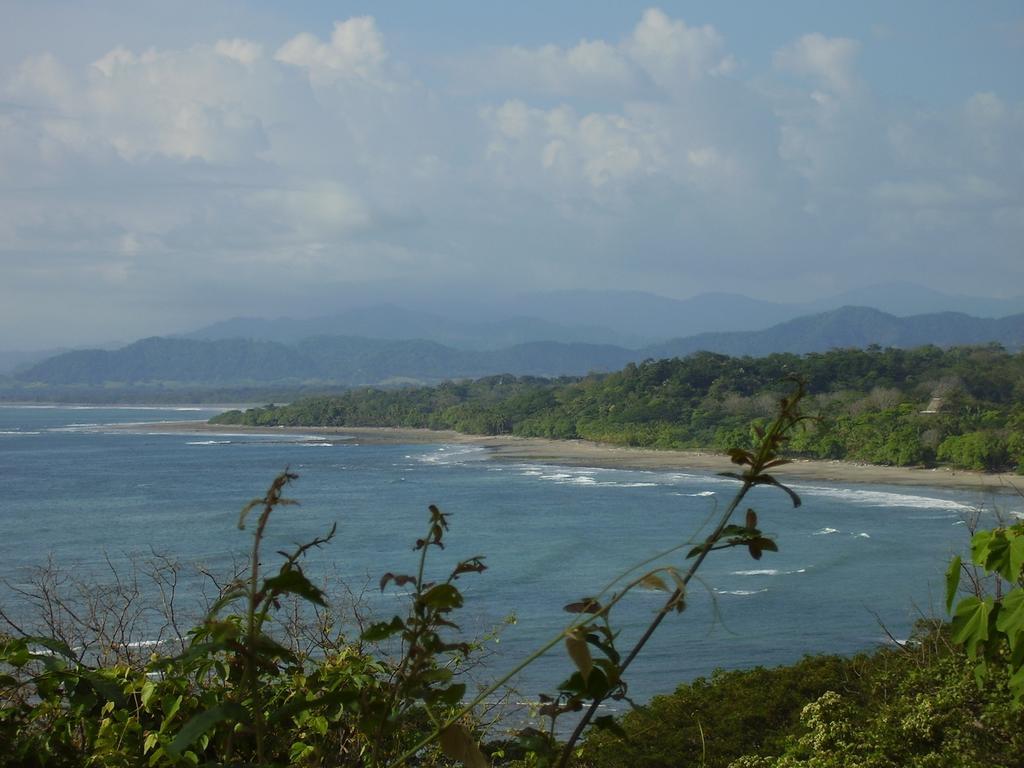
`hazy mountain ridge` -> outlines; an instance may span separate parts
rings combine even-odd
[[[233,383],[254,383],[320,381],[351,386],[382,383],[395,378],[423,382],[435,382],[450,378],[471,378],[511,370],[522,375],[552,376],[618,369],[635,357],[634,351],[608,345],[563,344],[556,342],[533,342],[496,351],[459,350],[430,341],[408,340],[393,341],[355,337],[333,336],[308,338],[294,345],[247,339],[209,341],[152,337],[112,352],[100,350],[75,351],[56,356],[14,376],[19,382],[58,385],[142,384],[161,381],[222,386]]]
[[[629,363],[646,359],[683,356],[702,350],[732,355],[764,355],[776,352],[806,353],[877,344],[884,347],[951,346],[997,342],[1013,350],[1024,347],[1024,313],[999,319],[977,318],[950,312],[901,318],[869,308],[849,307],[785,322],[761,331],[701,334],[634,349],[611,345],[533,342],[492,350],[464,350],[427,340],[386,340],[349,336],[312,336],[293,344],[247,339],[208,340],[150,337],[115,351],[89,350],[60,354],[15,375],[14,379],[25,384],[72,385],[136,384],[161,381],[222,386],[234,383],[306,382],[315,381],[350,386],[381,384],[395,380],[427,383],[452,378],[472,378],[498,373],[555,377],[616,370]]]
[[[461,349],[496,349],[539,340],[551,340],[567,343],[611,343],[623,346],[637,346],[650,339],[623,333],[601,324],[562,323],[521,314],[502,314],[500,318],[488,319],[493,313],[478,311],[478,318],[472,320],[386,304],[381,304],[347,310],[340,313],[304,319],[284,317],[272,319],[254,318],[233,318],[210,325],[180,336],[184,338],[206,340],[246,338],[289,343],[296,343],[313,336],[343,336],[390,340],[425,339]]]
[[[410,308],[387,303],[353,307],[341,312],[310,318],[235,318],[215,323],[180,336],[195,339],[249,338],[291,343],[313,336],[351,336],[396,340],[421,338],[462,349],[498,349],[538,340],[568,343],[609,344],[634,349],[700,334],[764,330],[808,315],[829,312],[847,306],[869,307],[899,317],[955,311],[978,318],[996,318],[1024,312],[1024,297],[1002,299],[949,295],[908,283],[884,283],[806,302],[788,303],[768,301],[733,293],[704,293],[683,300],[640,291],[616,290],[595,291],[567,290],[528,294],[488,302],[472,297],[435,304],[425,301]]]
[[[732,355],[759,355],[774,352],[808,353],[826,351],[833,348],[864,347],[871,345],[911,348],[931,344],[944,347],[995,342],[1014,350],[1024,345],[1024,313],[997,319],[979,318],[953,312],[899,317],[866,307],[845,307],[832,311],[795,319],[761,331],[725,333],[706,333],[645,348],[653,358],[683,356],[703,350]]]

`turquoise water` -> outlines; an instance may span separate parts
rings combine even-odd
[[[268,552],[322,533],[337,521],[337,539],[310,557],[314,572],[337,572],[358,591],[364,588],[373,610],[387,615],[402,596],[378,596],[373,585],[385,571],[414,572],[413,541],[424,533],[428,504],[435,503],[452,515],[447,548],[433,559],[438,573],[459,559],[484,554],[489,570],[460,580],[468,601],[460,620],[468,634],[479,634],[515,615],[516,622],[504,628],[483,677],[502,671],[563,627],[562,605],[598,591],[611,577],[656,552],[695,537],[712,512],[727,504],[734,482],[706,474],[575,468],[489,461],[483,449],[454,445],[364,445],[353,439],[320,439],[274,430],[266,434],[150,433],[142,423],[208,418],[214,410],[0,406],[0,531],[0,605],[16,616],[28,611],[13,593],[49,556],[78,575],[110,580],[107,560],[122,565],[132,554],[163,553],[222,572],[244,557],[250,539],[235,527],[239,509],[287,466],[302,476],[290,492],[302,505],[284,509],[272,523]],[[942,574],[951,554],[966,544],[964,518],[974,508],[1020,511],[1020,498],[957,490],[859,485],[837,487],[795,482],[805,504],[794,511],[782,493],[759,488],[750,500],[781,549],[755,562],[742,550],[712,554],[682,616],[669,617],[629,674],[631,694],[641,701],[716,668],[787,663],[812,652],[853,653],[886,641],[880,620],[895,637],[905,637],[917,617],[941,612]],[[638,592],[623,604],[615,617],[624,644],[641,630],[664,598],[658,592]],[[551,688],[570,671],[560,649],[526,672],[518,684],[525,699]],[[109,424],[138,424],[130,430],[110,430]],[[185,578],[182,590],[196,589],[197,580]]]

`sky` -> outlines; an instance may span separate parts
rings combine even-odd
[[[77,345],[183,331],[230,316],[316,316],[375,300],[458,301],[563,289],[630,289],[680,298],[722,290],[776,301],[803,301],[881,282],[908,281],[949,293],[1005,297],[1024,294],[1024,9],[1020,2],[666,2],[656,6],[622,0],[559,2],[272,2],[268,0],[110,1],[0,0],[0,349]]]

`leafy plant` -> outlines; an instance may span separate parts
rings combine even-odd
[[[1018,707],[1024,706],[1024,521],[1013,525],[978,531],[972,536],[970,560],[973,565],[995,579],[995,594],[973,594],[958,601],[953,609],[965,564],[959,555],[952,560],[946,574],[946,609],[952,612],[952,636],[954,641],[964,646],[968,656],[975,664],[975,675],[980,685],[997,671],[1005,670],[1008,676],[1007,684]]]

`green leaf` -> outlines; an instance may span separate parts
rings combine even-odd
[[[953,638],[954,642],[964,645],[971,659],[976,658],[978,644],[987,641],[989,637],[989,616],[992,610],[992,599],[987,597],[984,601],[972,596],[960,601],[952,621]]]
[[[461,607],[463,603],[463,597],[457,588],[450,584],[438,584],[426,592],[420,599],[423,604],[439,611],[447,611],[456,608]]]
[[[767,551],[778,552],[777,544],[773,540],[763,537],[759,537],[747,542],[748,549],[753,559],[758,560],[761,558],[763,551]]]
[[[371,625],[362,633],[362,640],[369,642],[378,642],[406,629],[405,623],[399,617],[395,616],[390,622],[378,622]]]
[[[227,589],[213,604],[210,608],[208,614],[211,617],[218,613],[225,607],[231,603],[240,599],[248,597],[248,590],[242,583],[236,583]]]
[[[984,659],[982,659],[973,667],[973,674],[976,685],[979,691],[983,688],[985,679],[988,675],[988,667]]]
[[[694,547],[687,553],[686,557],[687,559],[692,558],[698,555],[706,549],[704,548],[710,548],[708,542]]]
[[[1008,682],[1008,686],[1013,696],[1015,703],[1019,705],[1024,701],[1024,666],[1022,666],[1011,676]]]
[[[1011,650],[1015,648],[1020,637],[1024,636],[1024,589],[1018,588],[1009,592],[1002,600],[1002,605],[996,620],[996,629],[1006,634]]]
[[[233,702],[225,702],[195,715],[186,723],[168,746],[167,751],[170,756],[176,759],[180,757],[183,751],[216,725],[227,720],[239,722],[246,722],[248,718],[245,709],[238,704]]]
[[[465,695],[466,685],[461,683],[453,685],[446,689],[435,692],[431,700],[446,706],[455,706],[461,703]]]
[[[987,557],[989,543],[994,532],[990,530],[981,530],[974,534],[971,541],[971,553],[974,564],[984,567]]]
[[[27,642],[22,638],[10,640],[4,643],[2,654],[0,654],[0,660],[16,668],[21,668],[31,660],[32,656],[27,646]]]
[[[163,725],[160,727],[162,732],[166,725],[172,720],[179,710],[183,697],[179,695],[177,696],[167,696],[161,701],[164,715]]]
[[[289,760],[291,764],[299,764],[308,757],[315,754],[316,748],[301,741],[296,741],[291,746],[289,753]]]
[[[1011,576],[1010,581],[1019,581],[1024,578],[1022,571],[1024,568],[1024,535],[1020,534],[1015,534],[1010,544],[1010,566]]]
[[[947,613],[951,612],[953,603],[958,589],[961,576],[961,558],[959,555],[954,557],[947,569],[945,577],[946,587],[946,603]]]
[[[586,682],[593,668],[593,661],[588,644],[581,629],[577,627],[567,633],[565,641],[567,651],[571,659],[578,669],[585,683]]]
[[[291,568],[283,571],[276,576],[264,580],[263,593],[294,594],[308,601],[321,606],[326,606],[326,602],[322,591],[311,583],[303,573],[295,568]]]
[[[1006,535],[1006,531],[1002,529],[996,529],[989,540],[983,564],[987,571],[997,573],[1009,581],[1014,581],[1010,568],[1010,542]]]
[[[148,704],[156,689],[155,684],[150,680],[146,680],[141,689],[140,694],[140,700],[143,707],[148,707]]]

